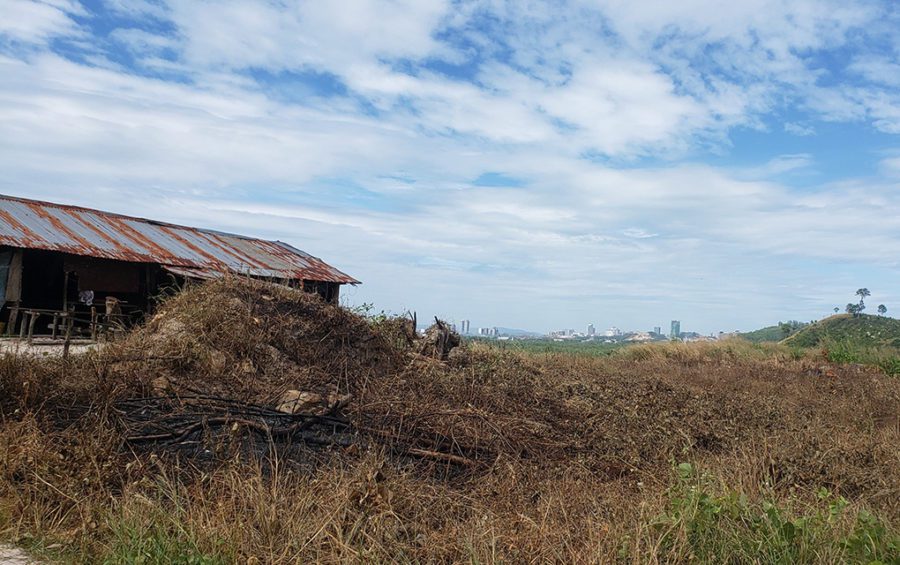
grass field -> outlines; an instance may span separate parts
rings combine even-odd
[[[556,341],[545,339],[533,339],[502,341],[494,340],[483,340],[473,339],[471,343],[476,343],[502,351],[517,351],[533,353],[567,353],[579,355],[598,356],[605,356],[630,344],[622,343],[605,343],[598,341]]]
[[[900,381],[877,366],[840,362],[819,350],[733,340],[714,344],[663,343],[628,347],[604,355],[524,351],[472,343],[454,350],[446,362],[435,358],[396,320],[370,321],[292,291],[233,280],[194,288],[171,301],[147,327],[101,351],[68,359],[0,359],[0,538],[57,559],[81,563],[280,563],[411,562],[498,563],[897,563],[900,556]],[[296,416],[285,434],[270,410],[287,389],[330,391],[352,398],[310,436],[309,415]],[[167,436],[164,422],[194,422]]]

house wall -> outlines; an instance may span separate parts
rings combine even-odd
[[[307,292],[313,292],[318,294],[326,301],[333,304],[338,304],[339,302],[340,285],[338,283],[318,281],[304,280],[303,283],[303,290]]]

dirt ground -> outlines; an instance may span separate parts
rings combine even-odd
[[[60,340],[36,340],[31,344],[17,338],[0,338],[0,355],[8,353],[22,355],[29,355],[37,357],[58,357],[63,355],[64,349],[64,343]],[[77,341],[70,344],[69,352],[71,355],[84,353],[99,348],[99,343]]]
[[[22,551],[16,548],[12,548],[7,546],[0,546],[0,565],[39,565],[39,562],[35,561],[30,558]]]

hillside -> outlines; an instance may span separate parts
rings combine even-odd
[[[754,343],[771,342],[778,342],[806,327],[808,324],[796,321],[789,321],[787,322],[780,322],[775,325],[766,327],[749,332],[739,333],[740,337]]]
[[[847,342],[867,346],[889,346],[900,347],[900,320],[888,317],[865,315],[855,318],[847,314],[840,314],[829,317],[807,327],[784,340],[783,344],[799,347],[815,347],[827,341],[834,342]]]

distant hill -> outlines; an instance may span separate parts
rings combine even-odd
[[[540,337],[544,335],[537,332],[512,328],[498,327],[497,329],[500,336],[504,335],[514,337]]]
[[[750,332],[741,333],[738,335],[742,338],[755,343],[766,342],[777,342],[782,341],[786,337],[795,333],[808,325],[804,323],[795,321],[783,322],[776,325],[766,327]],[[783,327],[788,325],[789,329],[787,335]]]
[[[754,331],[741,333],[739,335],[740,337],[752,342],[775,342],[780,341],[785,337],[778,325],[762,328]]]
[[[900,347],[900,320],[888,317],[865,315],[855,318],[848,314],[839,314],[824,319],[808,326],[783,341],[783,344],[800,347],[815,347],[826,341],[846,342],[868,346],[889,346]]]

